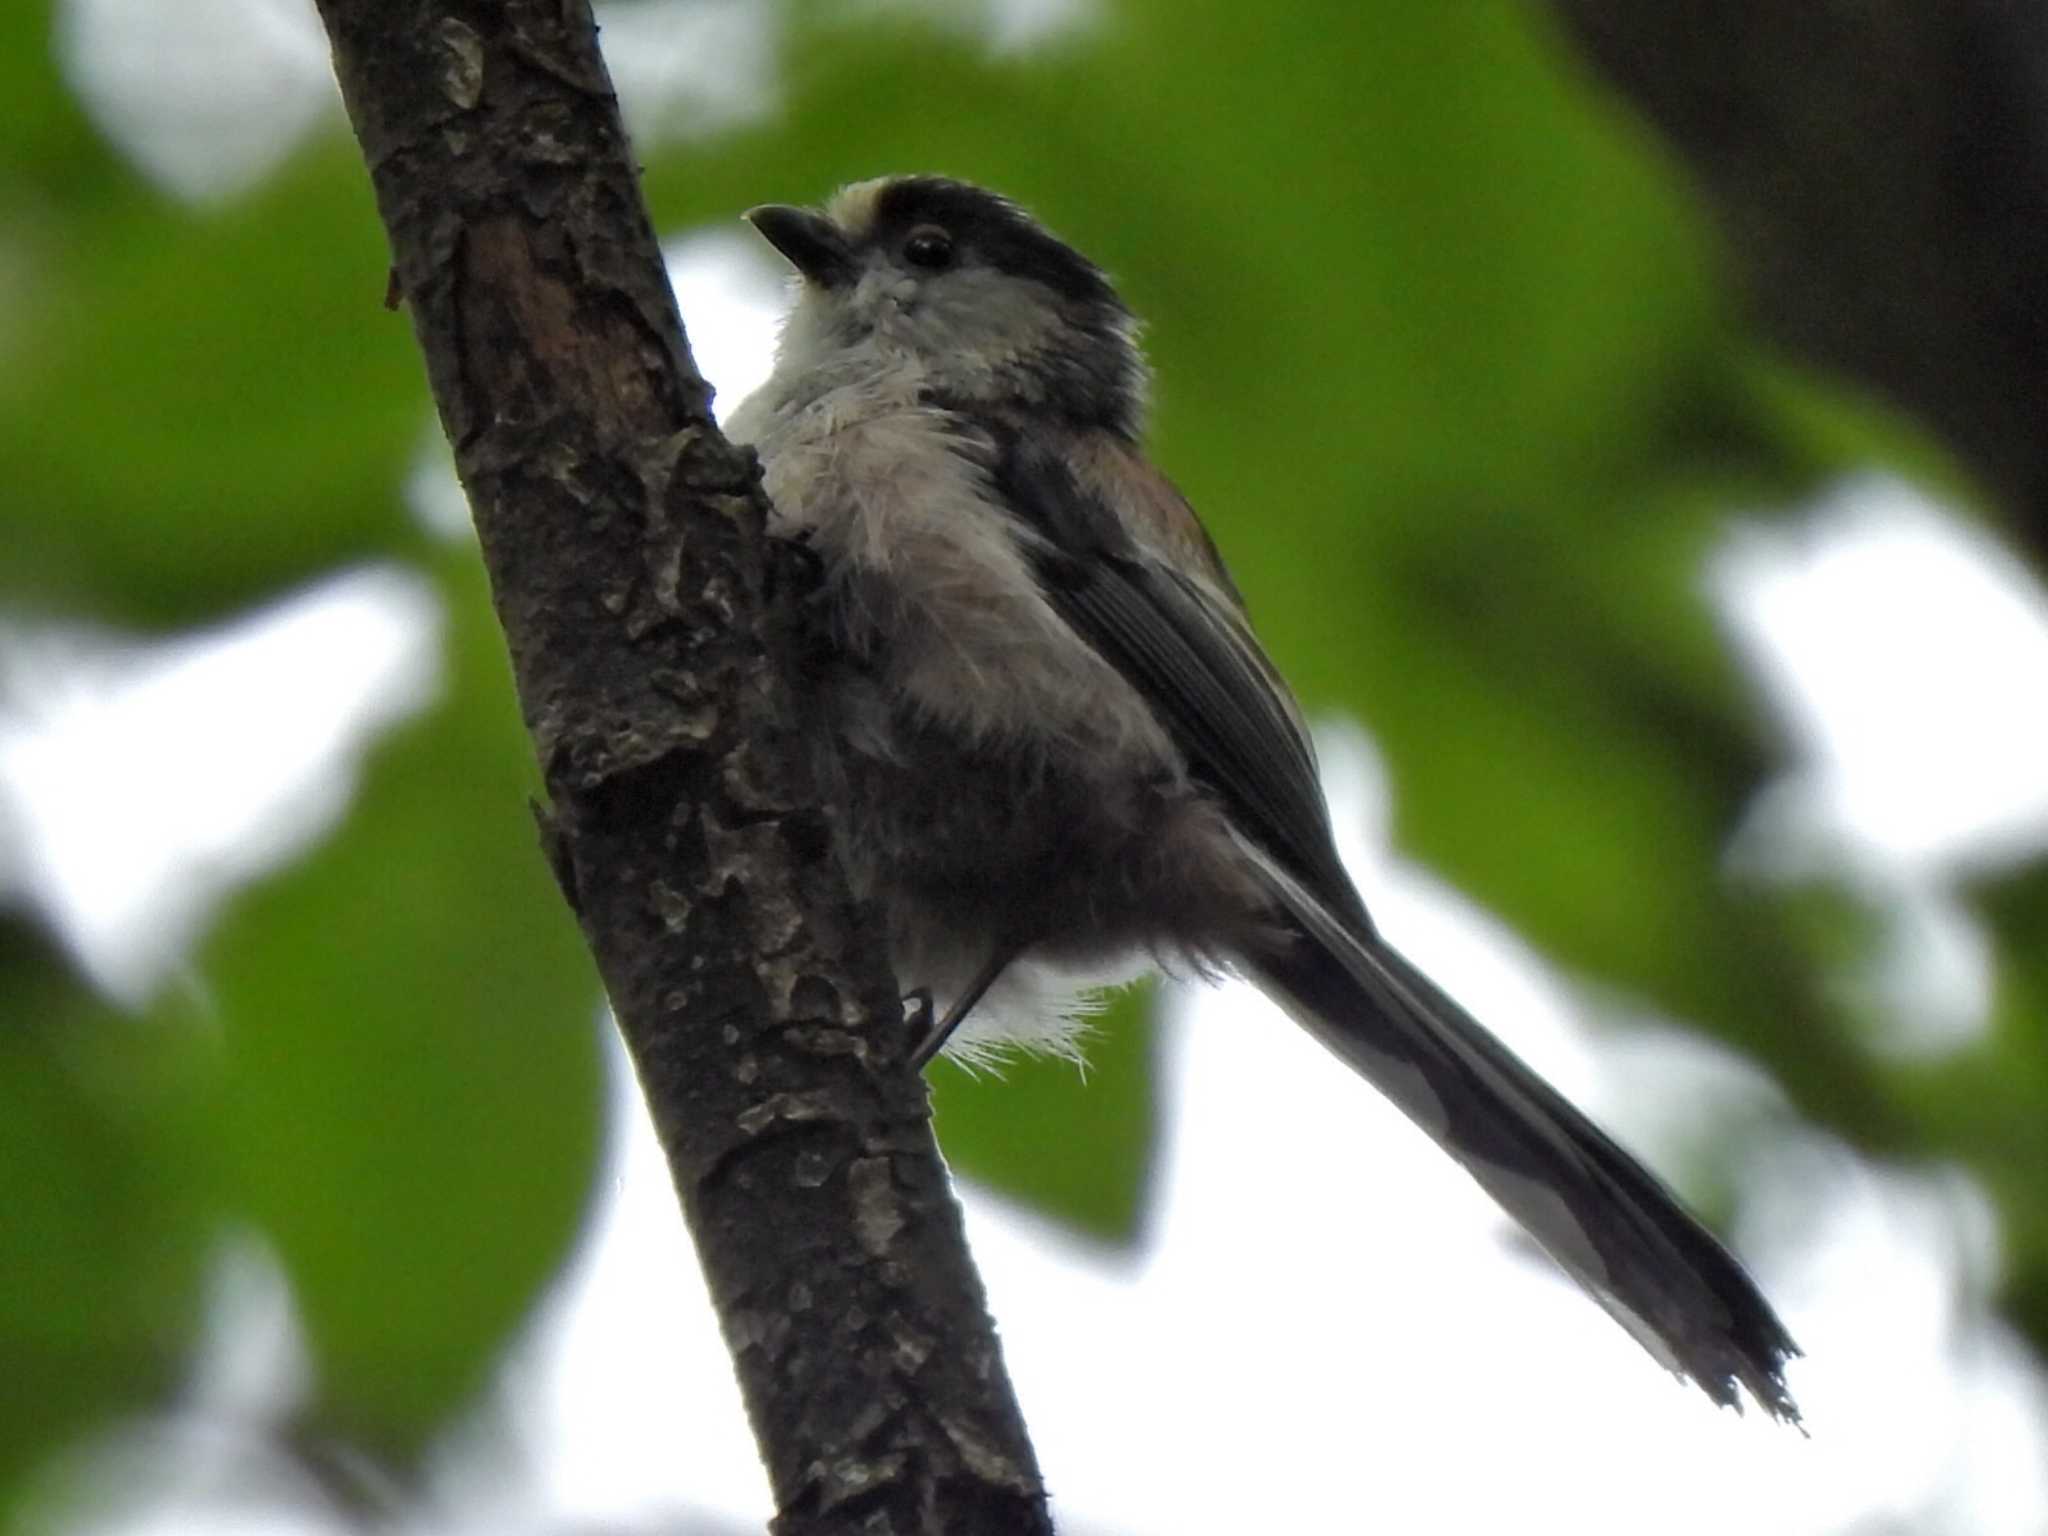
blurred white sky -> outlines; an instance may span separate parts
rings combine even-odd
[[[970,1189],[969,1228],[1064,1529],[1149,1536],[1280,1529],[1494,1530],[1567,1509],[1573,1531],[1811,1533],[1864,1527],[2017,1534],[2048,1528],[2048,1389],[1978,1300],[1996,1260],[1995,1223],[1965,1180],[1868,1167],[1819,1140],[1762,1144],[1747,1168],[1741,1245],[1809,1356],[1792,1375],[1814,1439],[1722,1412],[1665,1376],[1596,1308],[1516,1243],[1472,1182],[1253,993],[1233,985],[1185,994],[1169,1032],[1166,1141],[1156,1242],[1139,1257],[1106,1255]],[[1738,529],[1704,578],[1787,728],[1794,764],[1730,856],[1767,875],[1845,870],[1899,912],[1898,959],[1869,985],[1949,1027],[1900,1046],[1939,1050],[1982,1016],[1985,951],[1949,886],[1958,872],[2048,842],[2048,712],[2017,707],[2048,673],[2048,628],[2039,589],[1988,541],[1895,480],[1842,483],[1799,521]],[[430,589],[408,572],[352,571],[227,630],[146,651],[87,633],[0,634],[0,881],[44,905],[102,984],[131,998],[167,979],[220,896],[324,833],[344,811],[359,753],[436,689],[439,621]],[[515,1354],[489,1422],[450,1440],[422,1530],[533,1531],[695,1512],[758,1528],[769,1497],[652,1137],[622,1070],[616,1179],[590,1244]],[[71,0],[60,8],[65,67],[107,133],[181,196],[232,196],[332,105],[323,43],[301,0]],[[1649,1150],[1713,1108],[1769,1114],[1770,1086],[1709,1048],[1649,1033],[1596,1053],[1574,1018],[1581,1001],[1525,945],[1388,849],[1387,787],[1365,736],[1332,727],[1325,757],[1352,868],[1390,933],[1569,1092]],[[306,1491],[207,1429],[288,1398],[303,1369],[282,1284],[255,1244],[223,1256],[220,1318],[193,1391],[208,1412],[158,1441],[148,1498],[107,1511],[105,1528],[135,1533],[324,1530]],[[733,228],[681,240],[670,250],[697,359],[729,407],[766,371],[778,290],[774,267]],[[690,83],[685,55],[644,43],[621,72],[642,123],[700,124],[773,98],[769,64],[723,98]],[[738,27],[739,6],[613,10],[612,43],[677,25]],[[430,526],[466,526],[437,448],[409,487]],[[179,96],[180,43],[136,35],[218,26],[191,55],[218,69],[229,36],[248,56]],[[1022,46],[1045,15],[1022,3],[989,8],[991,37]]]

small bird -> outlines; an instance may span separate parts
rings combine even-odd
[[[1383,939],[1338,859],[1309,734],[1295,702],[1253,634],[1241,599],[1195,512],[1141,450],[1148,377],[1133,317],[1101,270],[1004,197],[953,179],[918,174],[852,184],[817,211],[776,204],[746,215],[800,278],[769,380],[730,417],[730,436],[757,449],[780,535],[803,541],[819,561],[824,652],[812,737],[817,786],[835,815],[835,849],[855,893],[879,907],[896,973],[924,1003],[919,1065],[943,1048],[969,1057],[1008,1045],[1071,1051],[1077,992],[1150,963],[1244,973],[1435,1140],[1660,1362],[1739,1410],[1738,1383],[1779,1419],[1798,1422],[1782,1369],[1799,1351],[1741,1265],[1655,1178]]]

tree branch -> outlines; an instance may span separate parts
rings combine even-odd
[[[544,818],[558,875],[581,920],[658,1126],[769,1471],[784,1533],[1049,1531],[1042,1488],[930,1131],[923,1085],[906,1067],[895,989],[831,862],[823,817],[803,780],[788,682],[794,564],[765,538],[757,466],[718,435],[688,352],[584,0],[320,0],[344,94],[394,250],[394,288],[407,301],[476,525],[553,811]]]
[[[1859,379],[1930,426],[2009,509],[2015,531],[2048,567],[2048,96],[2048,7],[2033,0],[1712,0],[1550,0],[1581,48],[1679,150],[1719,215],[1765,329],[1795,354]]]

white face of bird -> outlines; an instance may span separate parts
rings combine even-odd
[[[976,187],[935,177],[897,177],[854,184],[837,194],[821,213],[778,205],[754,209],[748,216],[803,279],[778,352],[778,373],[794,376],[859,368],[909,367],[932,394],[971,406],[1050,410],[1072,425],[1105,428],[1134,437],[1142,412],[1146,378],[1133,319],[1101,271],[1006,200]]]

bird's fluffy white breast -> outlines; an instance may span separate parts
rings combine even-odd
[[[760,452],[779,533],[805,532],[830,571],[859,577],[842,585],[847,600],[868,606],[851,619],[887,640],[891,687],[928,717],[976,741],[1039,736],[1080,751],[1171,761],[1175,752],[1130,684],[1077,635],[1047,602],[1027,560],[1017,523],[993,501],[976,445],[941,411],[916,403],[914,383],[880,387],[871,374],[799,401],[777,396],[773,382],[735,411],[728,430]]]

